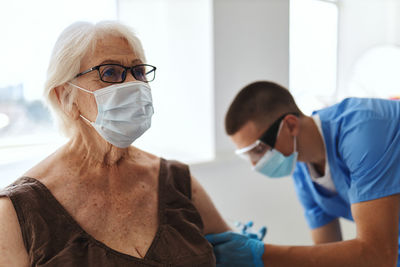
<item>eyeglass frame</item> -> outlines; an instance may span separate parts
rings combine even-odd
[[[126,80],[127,74],[122,81],[116,82],[104,81],[102,78],[102,76],[99,69],[103,66],[111,65],[114,66],[119,66],[125,69],[125,73],[126,72],[130,69],[130,72],[135,79],[140,81],[142,80],[137,79],[134,73],[133,72],[133,68],[139,67],[142,66],[148,66],[153,68],[152,70],[154,73],[154,78],[150,81],[141,81],[146,83],[154,81],[155,77],[155,72],[157,68],[155,66],[147,64],[140,64],[129,67],[124,66],[124,65],[113,63],[104,63],[106,64],[101,64],[93,67],[89,69],[77,74],[74,78],[77,78],[95,70],[99,71],[98,72],[99,77],[102,82],[115,84],[116,83],[122,83]]]
[[[269,128],[262,134],[260,138],[258,138],[255,142],[250,145],[240,149],[236,149],[235,152],[236,155],[242,155],[250,151],[259,145],[260,143],[261,142],[267,145],[272,149],[276,146],[275,145],[279,129],[281,122],[286,116],[290,114],[299,117],[299,113],[295,112],[289,112],[280,116],[277,120],[273,122]]]

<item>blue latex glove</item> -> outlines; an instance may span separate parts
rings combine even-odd
[[[213,245],[214,249],[214,253],[216,257],[216,262],[218,267],[228,266],[231,267],[263,267],[262,256],[264,252],[264,243],[257,239],[251,238],[247,236],[229,231],[230,232],[226,232],[217,234],[210,234],[205,236],[208,241]]]
[[[253,223],[254,222],[250,221],[245,224],[244,224],[240,222],[235,222],[235,226],[240,233],[254,239],[257,239],[261,241],[263,240],[267,232],[267,227],[264,226],[262,227],[257,231],[253,229]]]

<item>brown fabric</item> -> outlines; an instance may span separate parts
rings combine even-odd
[[[29,255],[31,266],[47,267],[52,266],[64,267],[87,266],[99,267],[110,266],[215,266],[215,258],[211,246],[202,235],[203,224],[200,215],[191,201],[191,187],[189,170],[187,166],[175,161],[168,161],[161,159],[159,178],[159,226],[155,237],[148,251],[143,259],[138,258],[115,251],[86,233],[54,197],[42,183],[35,179],[24,176],[0,192],[0,197],[6,196],[10,198],[16,211],[20,225],[25,246]]]

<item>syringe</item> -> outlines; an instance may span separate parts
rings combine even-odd
[[[237,220],[234,224],[238,232],[251,238],[257,239],[261,241],[263,240],[267,232],[267,227],[265,226],[261,227],[258,231],[253,228],[253,222],[251,221],[245,224],[238,221]]]

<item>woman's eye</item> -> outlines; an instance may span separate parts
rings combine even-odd
[[[123,76],[124,69],[121,68],[117,66],[105,66],[101,73],[102,80],[108,82],[117,82],[121,80]]]
[[[115,69],[111,68],[106,69],[103,73],[103,77],[110,77],[114,76],[116,72],[115,73]]]
[[[139,67],[134,69],[134,75],[136,79],[142,81],[146,81],[146,80],[145,76],[146,78],[145,68],[143,67]]]

